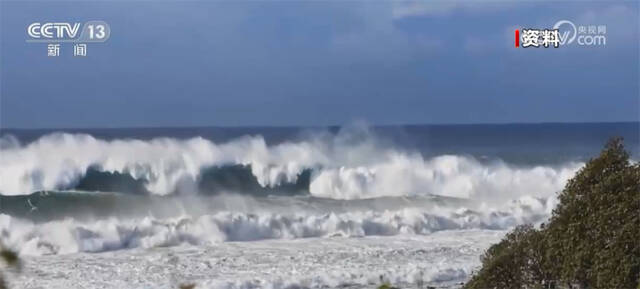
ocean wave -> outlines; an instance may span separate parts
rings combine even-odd
[[[338,213],[331,212],[321,213],[309,212],[287,213],[264,212],[254,213],[225,211],[196,217],[188,216],[165,218],[144,217],[140,218],[123,218],[115,217],[93,220],[77,220],[73,218],[38,223],[0,213],[0,242],[26,255],[61,254],[80,252],[99,252],[138,247],[146,248],[172,246],[184,244],[199,245],[209,245],[230,241],[251,241],[267,239],[289,239],[323,237],[355,237],[401,235],[424,235],[443,230],[474,229],[493,229],[502,230],[524,223],[540,222],[546,218],[554,204],[553,198],[546,199],[521,198],[498,210],[487,208],[477,211],[466,208],[449,209],[436,207],[428,211],[412,208],[390,211],[361,211]]]
[[[243,191],[261,191],[267,194],[283,191],[302,189],[313,196],[337,199],[357,199],[387,196],[412,196],[432,194],[446,196],[480,199],[509,200],[524,196],[547,197],[560,190],[571,175],[584,164],[568,163],[558,166],[516,167],[497,160],[492,162],[481,162],[469,156],[445,155],[425,159],[421,154],[391,146],[380,145],[380,141],[366,131],[358,133],[346,132],[329,137],[312,137],[295,142],[286,142],[269,146],[261,136],[248,136],[218,144],[202,138],[182,139],[160,138],[146,141],[129,139],[105,141],[83,134],[54,133],[22,146],[6,135],[0,143],[0,193],[6,195],[29,194],[35,191],[67,189],[79,186],[95,190],[130,188],[137,192],[159,195],[190,194],[212,190]],[[302,175],[308,180],[300,180]]]

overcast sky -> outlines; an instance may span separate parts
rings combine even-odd
[[[374,124],[639,121],[639,2],[572,2],[468,1],[456,3],[449,1],[412,2],[356,1],[228,1],[121,1],[115,2],[1,1],[0,127],[54,128],[59,127],[200,126],[285,125],[330,125],[362,120]],[[60,57],[47,57],[46,43],[26,43],[26,27],[33,22],[85,22],[91,20],[102,20],[111,25],[111,38],[105,43],[89,43],[87,58],[73,57],[71,44],[62,44]],[[554,49],[514,48],[514,30],[521,28],[550,28],[563,18],[580,25],[606,25],[606,46],[586,47],[574,44]]]

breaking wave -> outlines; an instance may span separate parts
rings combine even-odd
[[[485,208],[480,211],[463,208],[452,208],[436,207],[428,211],[414,208],[377,211],[371,210],[336,213],[332,212],[321,213],[311,212],[284,213],[266,212],[251,213],[226,211],[198,216],[185,216],[166,218],[145,217],[135,218],[110,217],[93,220],[79,220],[71,218],[38,223],[25,219],[0,213],[0,242],[26,255],[61,254],[84,252],[99,252],[130,248],[146,248],[172,246],[184,244],[197,245],[209,245],[229,241],[251,241],[267,239],[289,239],[319,237],[356,237],[400,235],[424,235],[443,230],[476,229],[495,229],[500,230],[524,223],[540,222],[546,218],[554,204],[553,199],[543,199],[522,198],[499,210]]]
[[[465,155],[443,155],[427,158],[421,154],[381,140],[364,128],[342,130],[336,134],[318,134],[269,146],[262,136],[247,136],[220,143],[201,138],[182,139],[160,138],[149,140],[124,139],[104,140],[85,134],[54,133],[24,145],[9,136],[0,137],[0,241],[24,254],[34,255],[108,251],[129,248],[146,248],[186,244],[204,245],[222,242],[280,239],[381,236],[406,234],[419,235],[445,230],[488,229],[504,230],[519,224],[544,221],[556,203],[555,195],[583,164],[570,162],[559,165],[515,166],[499,160],[481,160]]]
[[[366,130],[348,131],[329,136],[321,135],[269,146],[261,136],[247,136],[219,144],[199,137],[185,140],[161,138],[146,141],[129,139],[105,141],[85,134],[56,133],[44,136],[29,144],[21,145],[9,136],[2,137],[0,149],[0,193],[4,195],[23,195],[39,191],[75,189],[93,191],[123,191],[144,194],[162,195],[225,192],[257,193],[265,195],[281,193],[288,194],[304,193],[317,197],[339,199],[360,199],[387,196],[408,196],[437,195],[487,200],[511,200],[522,196],[549,197],[562,188],[567,180],[581,167],[582,163],[567,163],[557,166],[541,166],[519,167],[510,165],[499,160],[481,162],[472,157],[460,155],[444,155],[426,159],[419,153],[383,144]]]

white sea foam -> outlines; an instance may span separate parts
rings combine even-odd
[[[233,164],[251,165],[252,173],[263,187],[272,187],[285,182],[294,182],[304,169],[313,169],[309,191],[314,196],[338,199],[354,199],[387,196],[404,196],[432,194],[488,200],[511,200],[523,196],[548,197],[557,192],[582,164],[572,163],[556,166],[517,167],[498,161],[488,164],[481,163],[469,156],[445,155],[427,159],[418,153],[378,145],[375,137],[369,136],[353,140],[343,135],[332,137],[321,137],[269,146],[261,136],[243,137],[229,142],[217,144],[202,138],[183,140],[160,138],[148,141],[134,140],[121,140],[105,141],[88,135],[55,133],[26,145],[19,145],[7,137],[2,143],[13,144],[0,146],[0,193],[7,195],[29,193],[40,190],[51,190],[72,187],[91,166],[98,167],[104,171],[126,173],[137,179],[148,179],[147,189],[155,194],[165,195],[174,192],[191,193],[202,171],[206,167]]]
[[[209,245],[231,241],[250,241],[272,239],[301,239],[305,238],[387,236],[402,235],[426,235],[443,230],[484,229],[504,230],[523,223],[540,222],[548,216],[549,206],[553,205],[552,198],[545,200],[525,197],[511,203],[501,209],[485,208],[480,212],[464,208],[453,208],[435,207],[429,211],[413,208],[409,208],[392,211],[358,211],[338,213],[330,212],[325,213],[311,212],[286,213],[264,212],[249,213],[225,211],[213,214],[194,217],[186,216],[159,219],[151,217],[131,218],[112,217],[94,220],[78,220],[70,218],[40,223],[35,223],[0,213],[0,242],[26,255],[63,254],[81,252],[99,252],[130,248],[147,248],[173,246],[185,244],[196,245]]]
[[[231,242],[218,243],[210,246],[185,246],[165,248],[122,250],[99,254],[82,253],[53,256],[23,256],[24,266],[21,274],[9,276],[11,288],[38,288],[44,284],[50,289],[75,288],[158,288],[162,289],[177,288],[180,283],[195,283],[197,288],[228,289],[267,288],[376,288],[380,283],[380,277],[402,288],[419,288],[420,282],[440,288],[451,286],[466,279],[479,262],[478,256],[492,243],[499,240],[505,231],[485,230],[448,230],[426,235],[371,236],[366,238],[311,238],[288,240],[269,240],[239,243]]]
[[[478,255],[507,230],[518,224],[543,222],[556,204],[555,194],[583,164],[570,163],[554,166],[515,166],[500,161],[482,162],[468,156],[448,155],[426,158],[419,153],[384,145],[366,132],[361,134],[349,132],[331,136],[313,136],[299,141],[268,145],[261,136],[249,136],[222,143],[215,143],[205,139],[103,140],[80,134],[51,134],[23,146],[11,137],[0,138],[0,193],[5,195],[72,187],[91,166],[105,171],[126,173],[137,179],[147,179],[147,189],[154,194],[192,193],[204,168],[233,164],[251,165],[251,171],[260,185],[267,187],[294,182],[305,169],[312,169],[309,191],[312,196],[329,199],[285,197],[261,198],[235,196],[206,199],[216,204],[182,205],[194,203],[189,197],[163,200],[177,201],[167,215],[114,215],[110,217],[82,217],[36,222],[0,213],[0,242],[18,251],[27,262],[25,273],[14,277],[16,288],[32,288],[35,283],[47,284],[48,288],[95,287],[106,284],[116,288],[176,288],[175,280],[195,281],[199,288],[319,288],[347,286],[354,288],[369,288],[378,284],[380,275],[395,284],[416,284],[418,280],[438,284],[463,281],[478,263]],[[397,198],[394,197],[437,195],[462,198],[466,200],[439,197]],[[362,200],[376,197],[393,197],[371,200]]]

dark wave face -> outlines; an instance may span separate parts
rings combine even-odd
[[[39,192],[28,195],[8,196],[0,196],[0,213],[26,219],[36,222],[45,222],[69,218],[80,220],[101,219],[110,217],[125,218],[138,218],[148,216],[159,218],[177,217],[187,215],[195,217],[221,212],[256,213],[271,213],[290,214],[303,213],[312,214],[339,213],[393,210],[412,208],[430,208],[435,206],[452,207],[474,207],[468,200],[438,196],[412,197],[388,197],[360,200],[339,200],[316,198],[309,196],[252,196],[237,194],[220,194],[213,196],[202,195],[180,196],[171,196],[135,195],[129,194],[68,191]]]
[[[195,190],[190,193],[209,195],[232,192],[242,194],[247,194],[256,196],[279,195],[302,195],[309,194],[309,188],[311,173],[310,169],[304,170],[296,177],[296,181],[292,183],[285,182],[272,186],[263,187],[258,182],[256,178],[252,173],[250,165],[227,165],[206,168],[202,170],[196,183]],[[134,179],[131,174],[116,172],[107,172],[95,167],[90,167],[76,185],[62,189],[82,191],[109,192],[116,192],[141,195],[148,195],[152,193],[144,186],[149,182],[144,179]],[[172,194],[177,194],[180,192],[172,192]]]

